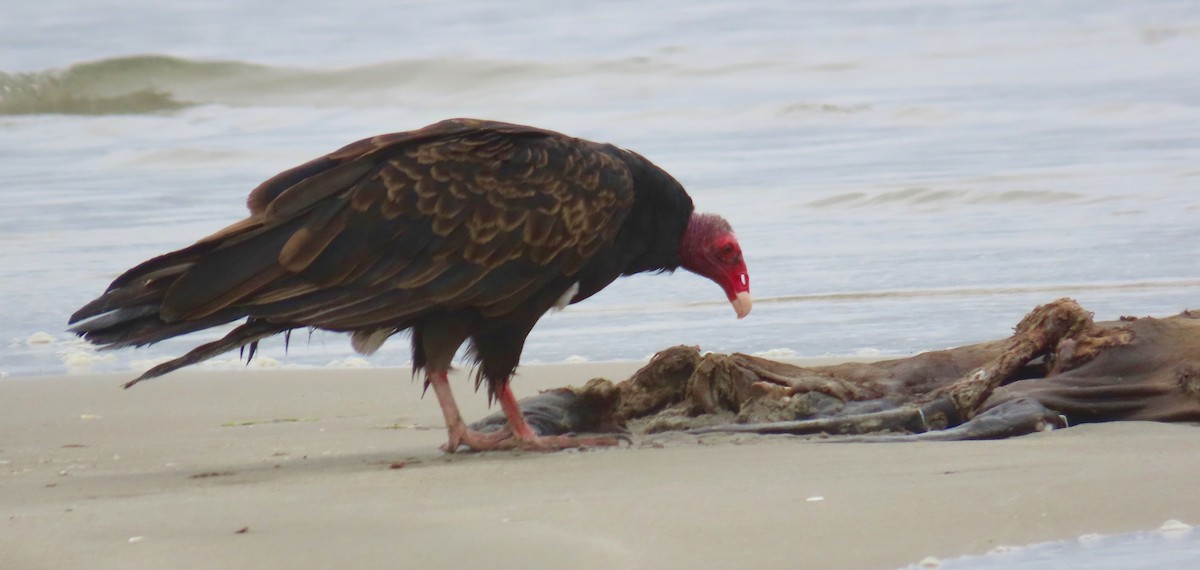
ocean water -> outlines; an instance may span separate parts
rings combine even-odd
[[[680,342],[712,350],[804,355],[847,354],[904,355],[1005,336],[1036,304],[1071,295],[1104,320],[1124,315],[1167,315],[1200,306],[1200,7],[1193,1],[950,2],[931,0],[604,2],[572,7],[558,2],[291,1],[258,3],[44,0],[0,5],[0,375],[22,376],[87,370],[132,373],[223,333],[210,331],[136,350],[94,352],[65,332],[67,316],[136,262],[189,243],[243,216],[248,190],[274,173],[368,135],[417,128],[444,118],[466,116],[527,123],[634,149],[676,175],[701,208],[730,218],[747,253],[756,303],[753,315],[739,322],[715,285],[685,273],[625,278],[591,300],[545,318],[528,340],[526,361],[637,359]],[[362,366],[341,334],[296,336],[287,355],[281,339],[263,342],[261,365]],[[405,339],[394,339],[367,362],[376,366],[401,365],[410,358]]]
[[[1007,570],[1011,569],[1032,570],[1056,570],[1066,568],[1086,568],[1090,570],[1194,570],[1200,566],[1200,533],[1185,523],[1171,519],[1158,530],[1107,536],[1092,534],[1082,536],[1076,539],[1041,543],[1019,547],[1000,547],[986,554],[941,560],[931,557],[902,570]]]

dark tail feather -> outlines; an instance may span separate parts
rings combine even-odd
[[[202,255],[215,247],[213,243],[198,243],[183,249],[159,256],[141,263],[115,279],[103,295],[83,306],[70,317],[70,324],[111,311],[138,305],[160,304],[165,297],[168,289],[178,277],[191,268]]]
[[[243,315],[225,314],[223,320],[207,320],[202,323],[168,323],[160,319],[162,304],[170,287],[208,250],[212,248],[213,244],[198,244],[145,261],[118,277],[101,296],[88,303],[71,315],[68,324],[76,325],[69,330],[104,348],[145,345],[181,334],[232,321]]]
[[[153,367],[137,378],[125,384],[124,388],[128,388],[142,381],[162,375],[186,366],[206,360],[220,354],[248,345],[253,345],[262,339],[289,330],[289,327],[259,320],[251,320],[233,329],[222,339],[199,346],[180,357]]]
[[[221,240],[203,240],[191,246],[147,260],[117,277],[103,295],[83,306],[70,317],[71,331],[104,349],[147,345],[177,336],[228,323],[246,316],[246,310],[231,307],[217,308],[193,319],[172,318],[168,297],[182,280],[199,280],[213,287],[220,295],[224,290],[221,280],[234,270],[226,267],[215,269],[203,263],[218,254],[223,243],[248,235],[255,235],[256,226],[244,223],[245,227]],[[190,275],[198,265],[201,270],[200,278]],[[252,260],[264,259],[265,255],[247,255]],[[242,268],[237,277],[250,273],[251,269]]]
[[[68,330],[82,336],[86,336],[98,334],[102,331],[114,328],[158,314],[158,305],[146,304],[140,305],[105,309],[99,316],[90,319]],[[70,325],[78,320],[73,317]]]
[[[165,295],[165,284],[155,287],[147,286],[136,288],[130,286],[118,288],[108,291],[96,299],[88,303],[71,315],[68,324],[74,324],[82,320],[101,315],[105,316],[93,321],[109,320],[112,315],[103,315],[111,311],[128,314],[128,310],[151,306],[157,306]],[[83,325],[91,329],[99,328],[90,322]],[[83,327],[74,327],[78,329]]]
[[[72,315],[70,323],[78,323],[68,330],[105,350],[133,346],[143,346],[173,337],[234,321],[245,316],[245,311],[238,309],[229,309],[212,314],[200,319],[171,322],[164,321],[161,316],[162,300],[174,277],[158,281],[130,283],[113,288]]]
[[[68,330],[105,350],[136,346],[144,346],[170,338],[228,323],[245,316],[245,312],[241,310],[224,311],[201,319],[169,323],[163,321],[159,316],[159,307],[155,305],[142,305],[142,306],[122,308],[84,322]]]

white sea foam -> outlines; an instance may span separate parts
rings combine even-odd
[[[1081,545],[1086,546],[1092,546],[1100,543],[1104,539],[1103,535],[1092,533],[1080,535],[1077,539]]]
[[[129,366],[129,370],[137,372],[144,372],[149,369],[173,359],[172,357],[164,356],[162,357],[143,359],[138,359],[130,361]]]
[[[32,333],[26,340],[26,344],[32,346],[48,345],[52,344],[57,340],[53,336],[45,332],[39,332]]]
[[[326,366],[330,368],[359,369],[371,368],[371,363],[366,359],[359,357],[345,357],[347,358],[337,359],[329,362]]]
[[[208,368],[217,368],[221,369],[236,368],[261,368],[266,369],[281,368],[285,367],[292,368],[300,366],[295,364],[286,365],[277,359],[259,354],[248,362],[239,358],[221,358],[211,359],[200,363],[199,365]]]
[[[1159,528],[1159,532],[1165,535],[1171,536],[1189,533],[1193,530],[1193,526],[1177,520],[1172,519],[1167,521]]]
[[[1125,570],[1129,568],[1152,568],[1192,570],[1200,556],[1200,536],[1192,532],[1190,525],[1172,520],[1163,525],[1166,530],[1115,535],[1086,534],[1072,540],[1039,543],[1018,547],[1006,546],[998,547],[984,555],[938,560],[936,566],[926,565],[931,557],[908,567],[909,570],[932,567],[943,568],[947,570],[1006,570],[1012,568],[1027,570],[1055,570],[1059,568],[1087,568],[1099,570]]]
[[[767,350],[750,353],[754,356],[765,358],[790,358],[798,356],[798,353],[794,350],[787,348],[776,348]]]
[[[72,349],[62,353],[60,357],[63,364],[68,372],[73,373],[89,372],[93,366],[99,363],[109,363],[117,361],[117,355],[112,353],[105,353],[99,354],[94,351],[88,350]]]

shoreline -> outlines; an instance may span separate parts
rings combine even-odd
[[[0,557],[19,568],[214,568],[233,567],[292,568],[483,565],[600,568],[625,567],[897,568],[933,556],[941,559],[1038,542],[1155,529],[1170,519],[1200,524],[1200,498],[1190,491],[1200,467],[1200,439],[1194,426],[1132,422],[1088,425],[1001,441],[889,444],[813,442],[784,436],[664,437],[632,447],[546,454],[514,452],[446,455],[437,450],[445,436],[438,407],[406,369],[185,370],[124,390],[118,387],[136,373],[8,378],[0,381],[0,505],[4,505]],[[528,364],[513,383],[519,397],[600,376],[622,380],[644,363]],[[461,370],[452,381],[468,422],[488,414],[486,401]]]

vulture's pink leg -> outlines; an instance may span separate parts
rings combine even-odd
[[[427,377],[433,388],[443,413],[448,432],[448,442],[442,449],[448,453],[454,453],[463,444],[473,450],[480,451],[498,448],[505,440],[510,439],[511,433],[507,430],[490,433],[485,433],[469,429],[464,422],[457,406],[448,381],[447,372],[430,372]]]

